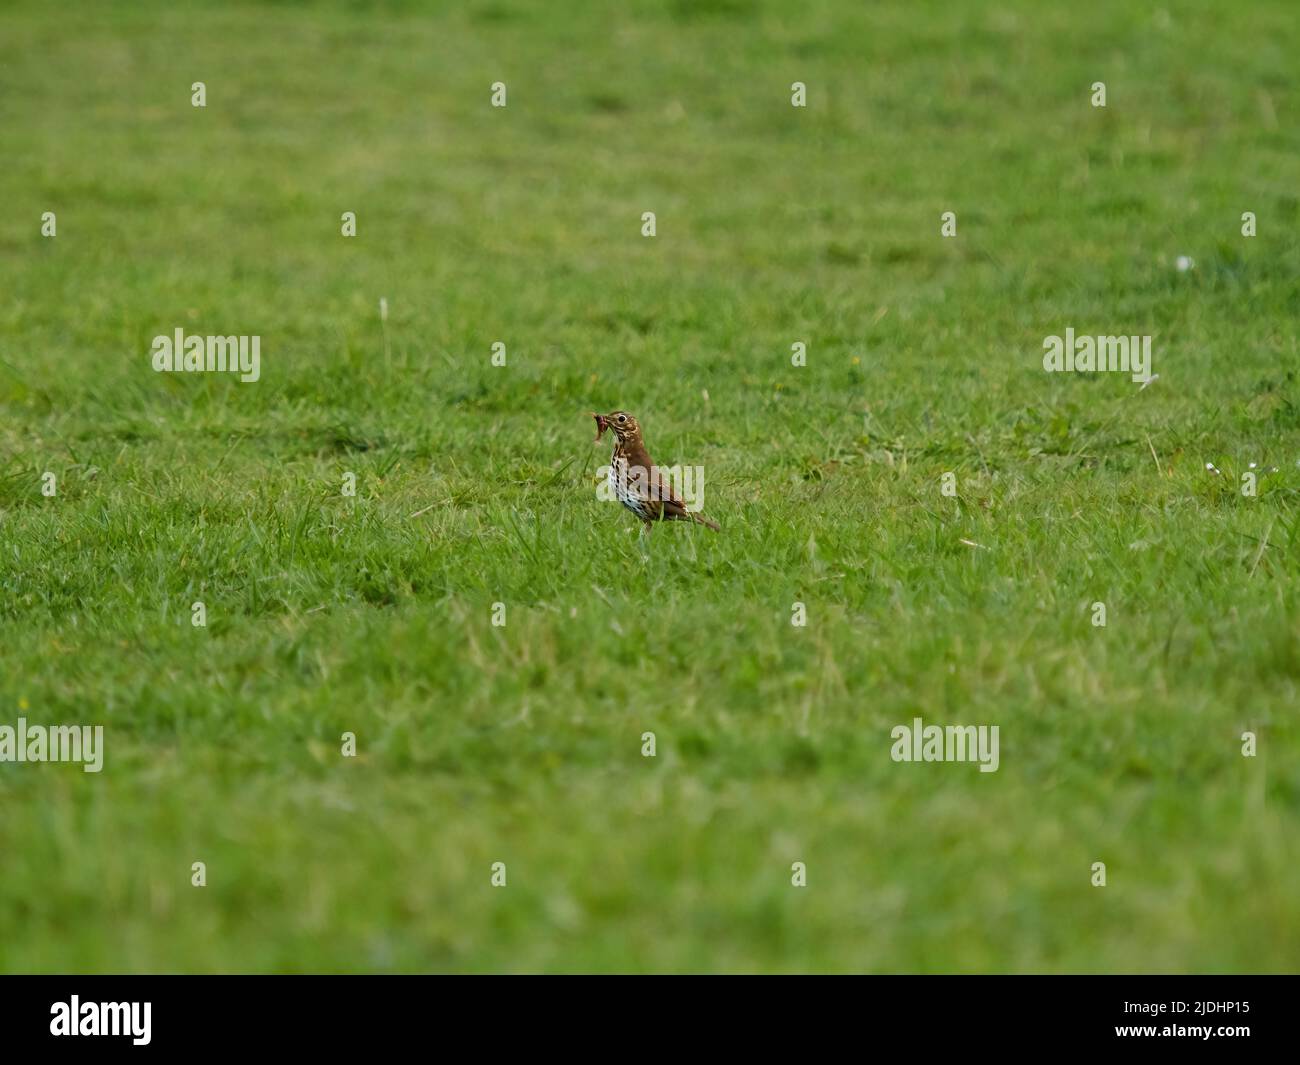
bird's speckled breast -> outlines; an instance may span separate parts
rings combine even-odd
[[[643,500],[635,492],[635,487],[629,480],[627,472],[627,458],[620,452],[620,447],[616,444],[611,456],[608,479],[611,494],[621,502],[625,507],[644,520],[649,516]]]

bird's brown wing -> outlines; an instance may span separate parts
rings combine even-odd
[[[648,505],[657,516],[664,520],[688,517],[689,513],[686,506],[672,486],[670,478],[658,466],[651,466]]]
[[[648,471],[648,484],[644,482],[638,486],[639,493],[652,520],[681,520],[694,521],[717,531],[721,531],[716,523],[700,515],[692,514],[672,487],[670,480],[659,467],[654,465],[643,445],[637,440],[629,450],[629,463]]]
[[[643,447],[632,453],[634,458],[640,458],[641,462],[636,464],[648,472],[648,477],[638,485],[638,493],[652,520],[680,520],[695,521],[719,532],[719,526],[710,520],[690,512],[680,497],[673,489],[670,478],[658,467],[654,465]]]
[[[661,468],[655,465],[643,443],[638,439],[633,439],[628,448],[627,458],[630,469],[646,470],[646,475],[637,485],[637,491],[654,517],[680,518],[686,516],[688,512],[684,503],[673,489],[669,478]]]

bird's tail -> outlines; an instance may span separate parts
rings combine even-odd
[[[720,526],[711,520],[698,514],[692,514],[691,517],[697,523],[707,526],[716,532],[720,532]]]

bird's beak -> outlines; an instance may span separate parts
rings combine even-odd
[[[592,412],[591,416],[595,419],[597,427],[597,431],[594,443],[600,440],[603,433],[608,427],[608,420],[602,415]]]

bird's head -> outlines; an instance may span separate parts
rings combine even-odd
[[[639,425],[632,415],[624,411],[618,410],[607,414],[591,413],[597,424],[597,434],[594,440],[599,441],[603,433],[608,429],[613,431],[619,439],[624,441],[634,439],[640,435]]]

